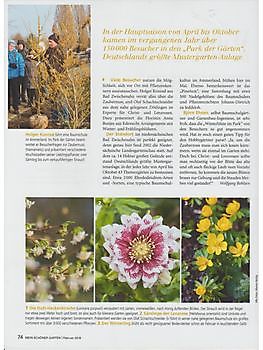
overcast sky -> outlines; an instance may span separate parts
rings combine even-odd
[[[37,26],[38,16],[40,16],[40,22],[42,26],[42,31],[45,36],[49,36],[52,32],[52,25],[53,25],[56,6],[52,5],[8,5],[8,33],[10,38],[17,33],[21,33],[23,36],[27,36],[30,32],[37,33]]]

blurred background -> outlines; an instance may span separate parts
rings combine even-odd
[[[33,198],[31,197],[26,200],[33,204],[26,208],[26,301],[41,302],[63,301],[78,302],[89,302],[93,301],[94,270],[94,235],[93,230],[94,210],[93,198]],[[52,255],[48,256],[48,252],[50,252],[50,246]],[[46,241],[49,246],[45,248]]]
[[[30,197],[29,200],[36,202],[30,209],[26,211],[26,222],[37,222],[39,225],[47,219],[54,225],[59,225],[62,221],[72,220],[78,222],[78,224],[85,227],[88,232],[93,232],[93,198],[36,198]]]

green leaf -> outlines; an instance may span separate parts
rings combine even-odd
[[[137,199],[129,198],[120,198],[122,199],[117,198],[112,201],[112,205],[114,205],[117,207],[124,206],[122,205],[127,206],[132,208],[141,209],[146,209],[150,208],[150,206],[149,204]]]
[[[133,213],[134,212],[134,208],[132,208],[126,205],[118,205],[120,204],[116,205],[116,208],[119,214],[122,215],[129,215]]]
[[[110,271],[107,275],[107,278],[112,281],[118,278],[118,272],[114,271]]]
[[[135,295],[136,301],[148,302],[152,300],[151,290],[148,288],[144,288],[144,287],[140,285],[139,284],[135,290]]]
[[[200,244],[205,245],[207,241],[207,238],[203,235],[199,235],[197,238],[197,240]]]
[[[31,230],[34,226],[34,224],[30,223],[26,223],[25,228],[27,231]]]
[[[233,275],[232,279],[225,284],[225,289],[228,295],[232,297],[235,301],[241,301],[248,302],[249,300],[249,278],[246,274],[242,273],[240,271]]]
[[[96,282],[100,282],[98,281],[105,279],[105,275],[102,273],[98,271],[95,271],[95,276]]]
[[[192,237],[192,235],[183,231],[182,233],[182,237],[184,238],[188,238],[187,239]]]
[[[72,231],[73,235],[75,235],[79,234],[79,233],[84,231],[84,228],[80,226],[77,226],[73,228]]]
[[[195,202],[197,205],[201,205],[202,201],[200,198],[193,198]]]
[[[98,214],[96,221],[97,230],[98,229],[102,229],[100,228],[108,224],[112,224],[114,217],[114,209],[109,207],[103,207]]]

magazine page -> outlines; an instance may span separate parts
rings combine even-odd
[[[36,349],[134,350],[151,349],[258,350],[258,248],[259,244],[258,173],[258,0],[252,0],[123,0],[57,1],[5,0],[5,20],[5,296],[5,350]]]

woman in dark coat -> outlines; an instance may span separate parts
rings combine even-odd
[[[26,75],[23,76],[25,77],[20,77],[19,86],[19,101],[22,102],[26,102],[26,98],[25,94],[26,90]],[[26,49],[25,42],[22,40],[18,40],[17,43],[18,52],[21,54],[25,63],[26,57]]]
[[[34,53],[31,49],[26,57],[25,66],[26,80],[26,84],[28,100],[28,106],[32,107],[33,105],[36,101],[36,94],[37,74],[37,62],[34,58]]]

